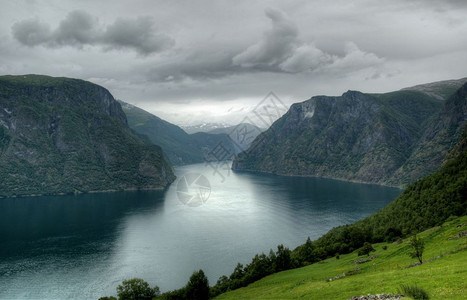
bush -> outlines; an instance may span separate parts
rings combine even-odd
[[[399,292],[405,295],[403,296],[407,296],[411,297],[416,300],[425,300],[429,299],[429,297],[427,293],[423,288],[413,285],[401,285],[402,292]]]
[[[122,284],[117,287],[117,294],[119,300],[146,300],[146,299],[150,300],[160,295],[160,291],[158,285],[151,289],[147,282],[142,279],[136,278],[132,279],[123,281]]]
[[[363,246],[363,247],[360,248],[358,252],[358,256],[367,255],[369,256],[370,252],[375,251],[375,250],[370,243],[366,242],[365,242]]]

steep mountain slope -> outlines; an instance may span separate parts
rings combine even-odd
[[[214,134],[222,134],[220,133],[228,134],[231,139],[235,145],[236,153],[237,154],[248,149],[253,141],[260,133],[264,131],[264,130],[252,124],[248,123],[241,123],[237,125],[221,128],[214,129],[208,132]]]
[[[179,127],[155,116],[133,105],[120,101],[123,109],[128,119],[128,123],[131,128],[138,133],[147,137],[153,143],[160,146],[171,162],[172,164],[179,165],[204,162],[207,159],[213,158],[208,154],[219,146],[225,147],[228,151],[234,154],[234,147],[228,135],[224,134],[214,134],[202,133],[188,134]]]
[[[401,89],[402,91],[406,90],[413,91],[418,91],[423,93],[427,95],[443,101],[451,96],[463,85],[467,82],[467,77],[462,79],[452,80],[448,80],[418,85],[411,87]]]
[[[449,150],[456,144],[467,121],[467,84],[464,84],[461,88],[456,91],[446,102],[441,112],[436,116],[432,120],[415,147],[411,155],[401,168],[396,171],[393,177],[389,181],[389,183],[407,182],[411,182],[427,174],[434,172],[441,164]]]
[[[23,76],[0,76],[0,196],[16,196],[36,194],[50,194],[95,191],[132,189],[161,189],[175,179],[171,167],[164,159],[160,148],[145,142],[131,132],[127,124],[126,117],[119,104],[105,88],[82,80],[33,75]]]
[[[449,148],[453,146],[459,137],[467,116],[464,111],[465,99],[462,95],[452,95],[460,99],[447,101],[445,105],[439,100],[419,91],[403,90],[384,94],[365,94],[351,90],[338,97],[316,96],[304,102],[292,105],[287,113],[273,124],[270,129],[257,137],[248,151],[240,154],[234,162],[233,169],[238,170],[266,172],[284,175],[316,176],[373,183],[396,185],[404,185],[431,172],[439,167]],[[421,163],[415,158],[428,155],[434,158]],[[434,124],[439,123],[447,130],[440,130]],[[440,144],[446,145],[438,148]],[[447,119],[453,120],[446,123]],[[436,134],[438,138],[432,138]]]

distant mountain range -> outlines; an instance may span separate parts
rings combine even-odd
[[[214,134],[227,134],[231,139],[235,147],[235,153],[237,154],[246,150],[250,147],[251,144],[258,135],[265,130],[254,125],[249,123],[240,123],[240,124],[233,126],[226,127],[214,129],[208,132]]]
[[[175,165],[179,165],[234,158],[239,153],[232,166],[234,170],[262,172],[294,176],[315,176],[399,186],[412,182],[438,169],[451,148],[456,144],[467,121],[467,78],[431,83],[382,94],[367,94],[356,91],[349,91],[338,97],[320,96],[295,104],[266,131],[245,122],[235,126],[219,125],[215,128],[202,127],[208,131],[189,134],[181,128],[130,104],[116,101],[106,89],[82,80],[34,75],[0,77],[0,197],[137,189],[163,189],[176,178],[168,161]]]
[[[210,132],[214,130],[227,128],[232,127],[232,124],[226,123],[214,123],[206,122],[208,123],[203,123],[191,125],[180,125],[180,126],[183,130],[189,134],[191,134],[201,132]]]
[[[163,156],[161,148],[145,141],[133,133],[128,126],[126,117],[120,105],[105,88],[82,80],[34,75],[24,76],[0,76],[0,197],[32,195],[137,189],[163,189],[175,179],[172,169]]]
[[[179,165],[198,163],[215,160],[232,159],[236,152],[234,144],[227,134],[223,133],[212,133],[200,132],[189,134],[178,126],[170,123],[144,110],[130,104],[120,101],[123,109],[128,119],[129,127],[142,136],[145,136],[150,142],[160,146],[172,164]]]
[[[314,176],[398,186],[410,183],[434,171],[440,166],[449,149],[455,145],[467,120],[467,78],[459,80],[452,80],[421,85],[386,94],[367,94],[355,91],[349,91],[338,97],[317,96],[301,103],[293,104],[287,113],[279,119],[266,131],[257,137],[248,150],[240,154],[233,163],[233,170],[262,172],[295,176]]]

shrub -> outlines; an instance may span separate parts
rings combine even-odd
[[[402,294],[404,294],[404,296],[409,296],[416,300],[425,300],[429,299],[429,297],[427,293],[423,288],[413,285],[403,285],[405,284],[401,285]]]
[[[371,254],[369,253],[376,250],[372,247],[371,243],[365,242],[363,246],[363,247],[360,248],[358,252],[358,256],[367,255]]]

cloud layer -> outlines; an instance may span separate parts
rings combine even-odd
[[[3,1],[0,16],[0,74],[27,74],[34,73],[79,78],[92,81],[109,89],[116,97],[138,105],[152,112],[179,112],[169,121],[184,122],[190,112],[197,110],[204,119],[208,118],[209,107],[233,108],[253,106],[272,90],[287,104],[303,100],[318,94],[339,95],[349,89],[371,92],[385,92],[425,82],[467,77],[467,39],[461,38],[467,35],[467,0],[395,0],[391,1],[345,0],[282,1],[276,0],[260,1],[236,0],[235,5],[223,0],[175,1],[151,0],[49,1],[36,0],[32,1]]]
[[[307,43],[301,40],[298,28],[284,13],[278,10],[268,8],[265,13],[272,23],[272,28],[265,32],[260,40],[232,58],[233,64],[245,68],[278,72],[295,73],[317,71],[353,71],[376,66],[382,63],[385,59],[380,58],[375,54],[362,51],[354,42],[349,42],[345,43],[344,56],[335,55],[325,52],[318,48],[311,42]]]
[[[25,20],[15,23],[12,27],[12,33],[14,38],[23,45],[31,47],[38,46],[43,46],[53,48],[68,46],[80,49],[86,46],[99,46],[106,50],[122,49],[125,50],[133,50],[142,55],[147,55],[165,50],[174,46],[174,40],[168,36],[162,33],[157,33],[154,27],[154,21],[149,17],[139,17],[135,19],[131,19],[117,18],[113,23],[106,26],[101,26],[97,17],[94,17],[88,13],[83,11],[76,10],[71,12],[62,20],[57,28],[52,31],[49,25],[37,19],[31,19]]]

